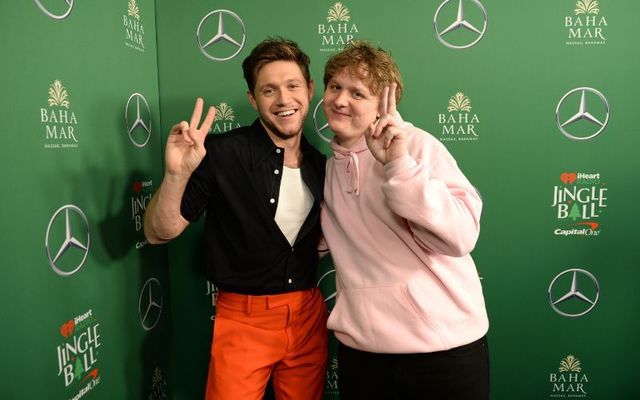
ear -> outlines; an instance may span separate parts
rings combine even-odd
[[[247,93],[247,95],[249,102],[253,109],[257,111],[257,104],[255,99],[251,91],[248,90],[246,93]]]
[[[311,79],[308,85],[308,91],[309,101],[311,101],[314,95],[314,81],[312,80]]]

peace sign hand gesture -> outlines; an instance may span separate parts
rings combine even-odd
[[[204,141],[215,118],[215,108],[210,106],[203,122],[199,127],[203,109],[203,98],[197,98],[190,122],[183,121],[178,124],[173,126],[168,137],[165,154],[166,168],[166,173],[175,176],[189,177],[201,162],[206,153],[204,146]]]
[[[366,141],[370,151],[377,160],[384,165],[407,154],[407,134],[405,130],[399,127],[396,118],[396,101],[395,94],[397,83],[392,83],[391,85],[384,88],[380,94],[379,109],[379,118],[369,126],[365,132]]]

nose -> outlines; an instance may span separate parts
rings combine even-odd
[[[347,98],[348,94],[343,90],[341,90],[335,93],[334,93],[332,101],[333,105],[337,108],[341,108],[346,106],[347,104]]]
[[[279,90],[278,93],[276,100],[278,105],[284,105],[288,104],[291,98],[291,94],[287,91],[289,90],[283,89],[285,90]]]

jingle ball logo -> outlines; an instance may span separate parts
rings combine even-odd
[[[320,52],[334,52],[341,51],[345,45],[354,40],[359,32],[357,25],[352,20],[349,9],[342,2],[337,2],[328,9],[326,19],[326,23],[322,23],[318,24],[317,32],[321,41]]]
[[[575,3],[575,8],[571,15],[565,17],[564,21],[564,25],[566,29],[565,45],[606,45],[608,24],[605,16],[601,14],[600,6],[598,0],[580,0]]]
[[[601,232],[599,218],[607,207],[608,188],[601,178],[601,174],[596,172],[562,172],[559,177],[559,183],[553,187],[553,198],[551,207],[555,209],[556,220],[562,224],[553,230],[555,236],[599,236]]]
[[[64,86],[60,80],[54,80],[50,86],[48,92],[48,106],[40,108],[40,121],[43,127],[44,141],[44,148],[51,149],[60,149],[64,148],[71,149],[75,149],[79,147],[76,130],[78,123],[76,115],[72,110],[68,91]]]
[[[130,219],[138,240],[135,245],[136,249],[139,249],[148,244],[143,232],[144,223],[143,219],[146,208],[152,197],[153,193],[153,184],[152,180],[142,180],[138,181],[135,181],[132,186],[132,193],[130,199],[131,208]]]
[[[127,13],[122,15],[125,38],[125,46],[141,52],[145,52],[144,37],[145,33],[144,26],[141,21],[140,9],[135,0],[129,0],[127,6]]]
[[[208,281],[206,283],[206,291],[205,296],[211,300],[212,312],[212,316],[211,314],[210,320],[214,321],[215,319],[216,311],[216,307],[218,295],[218,290],[216,286],[212,283]]]
[[[438,122],[441,127],[441,134],[439,139],[442,141],[477,141],[479,137],[478,135],[477,128],[480,121],[477,114],[471,112],[472,108],[470,99],[463,92],[459,92],[452,96],[449,100],[447,108],[448,113],[444,113],[438,114]]]
[[[229,106],[226,102],[222,102],[217,106],[215,106],[216,113],[215,117],[214,122],[211,128],[211,133],[216,134],[221,134],[240,127],[242,125],[236,121],[236,116],[235,116],[233,108]]]
[[[559,362],[558,372],[553,372],[549,374],[549,382],[551,389],[550,398],[587,398],[587,387],[589,380],[586,374],[583,370],[581,362],[574,355],[568,355]]]
[[[90,308],[89,310],[61,324],[59,331],[62,343],[58,345],[56,349],[58,370],[57,374],[64,385],[71,393],[70,399],[79,399],[95,388],[100,382],[99,368],[97,367],[99,351],[101,345],[100,326]]]

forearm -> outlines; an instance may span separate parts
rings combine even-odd
[[[454,164],[446,164],[446,178],[437,173],[432,175],[424,165],[415,164],[387,181],[383,186],[387,202],[393,211],[407,221],[415,239],[422,247],[434,252],[451,256],[461,256],[469,253],[475,245],[479,232],[479,222],[482,204],[478,195]]]
[[[153,244],[157,244],[164,243],[176,237],[188,226],[189,222],[181,215],[180,208],[182,197],[188,181],[188,177],[182,176],[178,176],[166,174],[158,190],[154,195],[146,209],[144,221],[144,229],[145,235],[148,241]]]

